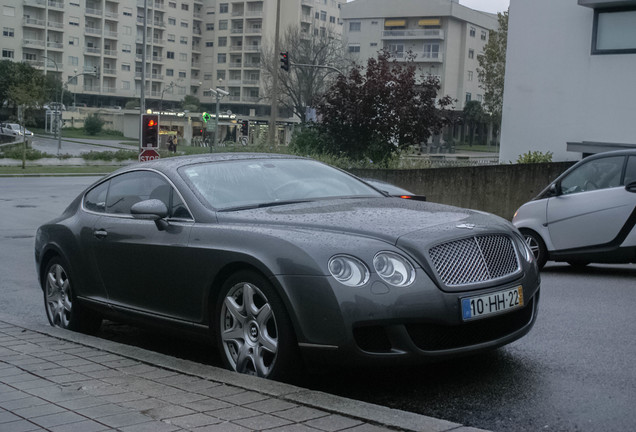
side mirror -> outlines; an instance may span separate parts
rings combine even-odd
[[[636,193],[636,181],[633,181],[629,183],[625,186],[625,189],[629,192]]]
[[[556,196],[560,195],[560,188],[556,183],[552,183],[549,187],[548,192],[549,190],[549,196]]]
[[[130,210],[132,216],[137,219],[154,221],[159,230],[166,230],[168,223],[165,219],[168,215],[168,210],[166,206],[162,201],[155,199],[149,199],[134,204]]]

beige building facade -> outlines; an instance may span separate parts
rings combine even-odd
[[[455,109],[462,110],[466,102],[470,100],[482,101],[484,90],[480,88],[477,74],[478,56],[482,53],[489,36],[489,31],[497,28],[498,24],[496,15],[471,9],[459,4],[457,0],[356,0],[342,6],[343,33],[349,53],[356,55],[359,63],[366,64],[367,58],[376,57],[379,50],[387,50],[399,61],[406,61],[410,52],[414,55],[417,67],[423,75],[433,75],[439,77],[441,85],[440,95],[448,95],[456,99]]]

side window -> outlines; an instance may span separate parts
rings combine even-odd
[[[106,210],[108,213],[123,214],[130,214],[130,210],[131,206],[138,202],[149,199],[152,192],[160,186],[167,185],[164,179],[159,175],[155,173],[147,171],[137,171],[124,174],[111,179],[111,183],[106,201]]]
[[[106,198],[108,190],[109,182],[105,182],[92,189],[85,195],[84,200],[84,208],[87,210],[97,212],[104,212],[106,205]]]
[[[626,168],[624,183],[624,185],[626,185],[632,182],[636,181],[636,156],[629,156]]]
[[[568,194],[615,187],[619,186],[623,165],[625,160],[625,156],[616,156],[592,160],[580,166],[561,181],[562,194]]]

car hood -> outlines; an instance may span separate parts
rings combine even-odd
[[[509,231],[509,223],[495,216],[481,212],[428,202],[414,201],[397,198],[382,197],[369,199],[345,199],[317,201],[272,207],[216,213],[219,223],[286,226],[295,229],[321,230],[376,238],[397,245],[402,237],[406,243],[429,243],[439,237],[446,239],[453,236],[467,236],[469,231],[487,227],[492,230],[497,224]]]

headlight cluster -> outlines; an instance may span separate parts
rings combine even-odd
[[[528,263],[532,263],[534,260],[534,255],[528,244],[523,236],[518,236],[519,243],[521,244],[521,248],[520,252],[522,253],[523,257]]]
[[[415,280],[415,269],[407,259],[393,252],[384,251],[376,254],[373,260],[373,266],[378,275],[387,283],[394,286],[401,287],[410,285]],[[370,277],[370,272],[367,266],[360,260],[351,256],[342,254],[333,256],[329,261],[328,266],[330,272],[333,277],[341,283],[348,286],[361,286],[367,283]]]

